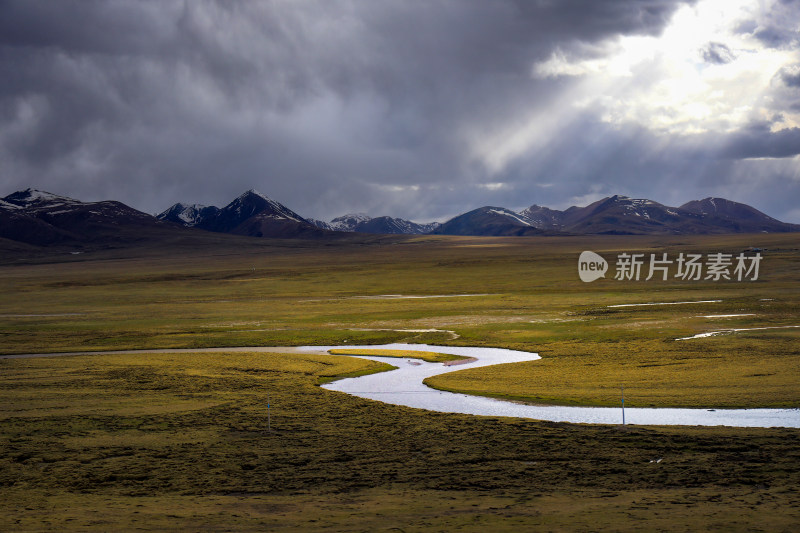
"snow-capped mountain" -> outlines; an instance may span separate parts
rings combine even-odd
[[[561,219],[562,229],[573,233],[654,234],[685,233],[687,224],[694,224],[696,217],[688,213],[682,213],[678,210],[647,199],[634,199],[620,195],[615,195],[597,201],[583,208],[572,207],[565,211]]]
[[[359,225],[370,221],[372,219],[368,215],[361,213],[356,214],[349,214],[332,219],[330,223],[332,229],[337,231],[356,232]]]
[[[534,225],[540,228],[582,234],[702,234],[756,232],[766,231],[775,232],[798,231],[800,226],[780,222],[747,205],[719,198],[709,198],[699,201],[693,201],[678,207],[671,207],[646,199],[635,199],[620,195],[615,195],[597,201],[585,207],[571,207],[563,211],[553,210],[534,205],[521,212]]]
[[[534,204],[518,213],[533,226],[540,229],[557,229],[562,226],[563,212]]]
[[[429,233],[433,228],[438,227],[438,223],[433,223],[421,224],[403,219],[384,216],[373,218],[372,219],[357,226],[355,231],[363,233],[386,234],[420,234]]]
[[[485,206],[455,217],[442,224],[432,231],[433,234],[458,235],[512,236],[541,234],[543,231],[535,226],[525,215],[502,207]]]
[[[158,215],[159,219],[172,221],[187,226],[217,232],[257,236],[289,237],[294,236],[319,234],[320,229],[287,207],[252,189],[242,194],[224,207],[189,205],[178,203]]]
[[[203,218],[194,225],[200,228],[220,232],[233,232],[238,226],[252,217],[257,215],[263,219],[271,219],[276,221],[291,222],[303,225],[311,225],[304,218],[281,204],[252,189],[247,191],[222,208],[216,211],[213,215]]]
[[[215,216],[219,212],[219,208],[212,206],[206,206],[199,204],[186,205],[177,203],[156,217],[162,220],[166,220],[180,224],[189,227],[194,227],[204,219]]]
[[[111,243],[132,242],[145,239],[154,232],[159,232],[164,229],[163,224],[152,216],[115,201],[85,202],[35,189],[27,189],[7,195],[0,204],[0,237],[35,245],[44,245],[78,243]]]
[[[670,207],[648,199],[634,199],[626,196],[614,195],[597,201],[585,207],[574,206],[562,211],[535,205],[518,212],[496,207],[483,207],[458,216],[444,223],[432,233],[439,234],[472,235],[529,235],[544,232],[552,233],[593,234],[697,234],[800,231],[800,226],[780,222],[749,206],[718,198],[711,198],[687,203],[680,207]]]
[[[51,209],[60,206],[74,206],[84,203],[74,199],[35,189],[29,188],[22,191],[18,191],[7,196],[3,199],[4,203],[16,206],[17,208],[31,210],[42,210]]]
[[[374,218],[362,213],[344,215],[327,222],[312,219],[308,220],[320,228],[336,231],[381,234],[423,234],[428,233],[439,226],[437,222],[422,224],[399,218],[384,216]]]

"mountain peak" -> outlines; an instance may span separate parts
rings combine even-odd
[[[23,207],[27,207],[36,204],[55,202],[66,203],[77,203],[78,201],[68,197],[58,195],[37,189],[29,188],[22,191],[18,191],[7,196],[3,200],[8,203]]]
[[[541,233],[527,217],[506,208],[491,206],[484,206],[455,217],[438,226],[432,233],[437,234],[464,235],[489,235],[496,236],[529,235]]]
[[[562,226],[564,217],[564,212],[541,206],[537,204],[534,204],[518,213],[533,226],[540,229],[557,229]]]
[[[373,218],[368,215],[363,213],[352,213],[333,218],[329,224],[331,230],[350,232],[356,231],[360,224],[361,225],[367,223]]]
[[[240,200],[244,200],[249,198],[254,197],[260,198],[271,202],[271,199],[265,195],[252,188],[251,188],[240,195],[237,199]]]
[[[332,219],[332,222],[341,221],[348,220],[346,219],[351,219],[359,221],[366,221],[371,220],[372,217],[364,213],[349,213]]]
[[[715,197],[708,197],[701,200],[697,200],[688,202],[680,207],[680,209],[690,212],[702,215],[710,215],[732,219],[752,221],[757,221],[763,224],[770,224],[778,221],[751,206],[723,198]]]

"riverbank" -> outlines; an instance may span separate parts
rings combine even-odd
[[[490,416],[505,416],[559,422],[598,424],[620,424],[624,422],[633,425],[663,425],[755,427],[800,427],[800,409],[783,409],[637,408],[618,408],[547,405],[532,405],[481,396],[460,394],[429,387],[424,383],[433,377],[449,373],[455,370],[439,363],[426,362],[413,366],[400,366],[390,372],[372,374],[326,384],[325,388],[387,403],[442,412]],[[458,367],[477,369],[506,364],[539,360],[538,354],[497,348],[457,347],[405,344],[392,344],[381,346],[349,346],[346,351],[361,354],[352,356],[390,364],[392,358],[364,355],[371,350],[378,353],[388,350],[434,352],[473,357],[475,361]],[[301,347],[300,350],[337,350],[341,347]]]

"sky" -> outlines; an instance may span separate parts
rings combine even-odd
[[[351,212],[394,216],[422,222],[445,219],[484,205],[521,209],[536,204],[561,209],[617,194],[654,200],[672,206],[711,196],[747,203],[782,221],[800,223],[800,0],[283,0],[234,2],[203,0],[0,0],[0,196],[30,187],[89,201],[115,199],[148,213],[158,213],[177,202],[223,206],[248,189],[258,190],[306,217],[326,220]]]

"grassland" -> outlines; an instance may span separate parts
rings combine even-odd
[[[770,530],[790,530],[800,519],[797,503],[800,465],[796,430],[677,429],[597,427],[433,413],[364,400],[316,387],[318,380],[375,368],[376,363],[353,358],[298,354],[200,353],[196,354],[104,355],[2,360],[0,463],[0,529],[17,531],[51,529],[93,531],[148,529],[328,529],[340,531],[417,531],[491,528],[502,532],[534,527],[570,531],[609,528],[730,529],[756,524]]]
[[[674,339],[719,329],[800,325],[800,246],[795,235],[761,235],[664,238],[628,237],[491,239],[430,237],[355,245],[299,247],[268,245],[243,252],[214,248],[205,253],[162,254],[152,257],[87,257],[84,261],[0,267],[0,353],[17,353],[154,348],[194,348],[228,346],[368,344],[398,341],[505,347],[539,352],[542,361],[507,367],[493,367],[432,378],[430,384],[439,388],[539,402],[594,405],[616,404],[619,387],[625,385],[630,406],[750,407],[800,405],[799,328],[754,331],[678,342]],[[611,258],[619,251],[735,253],[754,245],[765,250],[758,282],[622,281],[607,279],[585,285],[576,278],[576,256],[584,249],[592,249]],[[707,304],[610,308],[623,303],[721,300]],[[362,296],[397,294],[422,296],[465,295],[449,298],[367,299]]]
[[[596,427],[430,413],[351,397],[316,387],[325,380],[379,370],[374,363],[353,358],[288,354],[116,354],[0,361],[0,500],[0,529],[226,529],[437,530],[536,527],[555,530],[638,529],[744,529],[795,530],[800,520],[797,497],[800,468],[797,430],[765,429]],[[613,405],[623,384],[628,405],[724,406],[800,406],[799,331],[790,329],[758,330],[684,341],[674,339],[719,329],[800,325],[800,253],[797,235],[682,237],[407,238],[333,245],[252,240],[247,246],[150,252],[113,250],[76,256],[32,257],[0,267],[0,353],[11,354],[139,349],[412,342],[505,347],[540,352],[541,361],[454,372],[431,379],[436,387],[543,403]],[[618,281],[606,278],[587,285],[576,279],[576,255],[587,248],[611,258],[618,252],[737,252],[752,246],[764,250],[759,282]],[[610,308],[619,304],[721,300],[717,303]],[[387,294],[447,297],[405,299],[361,298]],[[264,400],[268,392],[272,402],[269,423]]]

